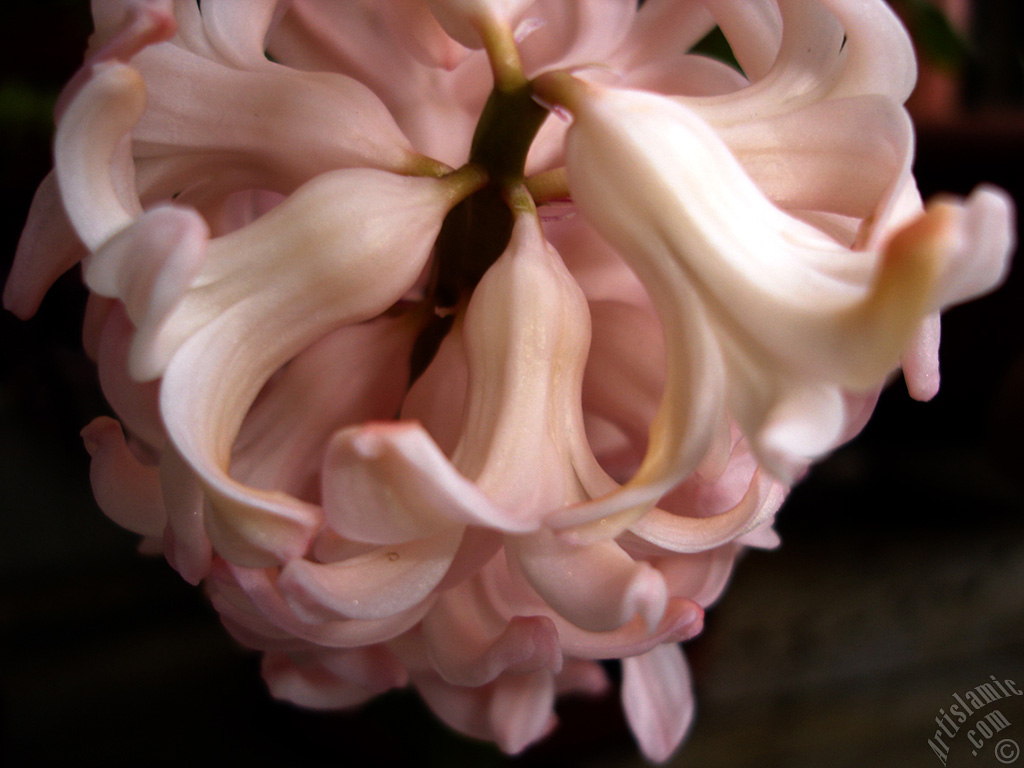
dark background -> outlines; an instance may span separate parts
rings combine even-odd
[[[859,438],[823,464],[794,492],[778,518],[783,547],[746,556],[721,604],[708,612],[706,633],[686,646],[696,679],[699,715],[686,747],[673,764],[682,768],[926,766],[939,764],[927,745],[939,709],[992,675],[1024,683],[1024,348],[1023,276],[1019,265],[998,293],[945,315],[942,392],[929,404],[912,402],[899,381],[886,392],[870,425]],[[0,319],[0,758],[6,764],[180,765],[227,757],[249,765],[433,765],[612,766],[643,765],[625,727],[617,698],[560,704],[562,725],[553,738],[513,760],[445,731],[410,692],[389,695],[353,714],[308,713],[270,700],[258,676],[258,660],[229,640],[199,590],[186,585],[162,560],[136,555],[136,538],[106,520],[91,501],[87,457],[76,433],[94,416],[107,411],[78,338],[84,294],[75,273],[52,289],[38,317],[23,324],[4,311]],[[973,43],[958,75],[967,86],[956,110],[920,116],[917,173],[922,191],[966,193],[980,180],[996,183],[1024,201],[1024,116],[1022,109],[1021,4],[1015,0],[979,2]],[[90,27],[86,2],[5,3],[0,15],[0,142],[5,157],[0,185],[0,275],[6,274],[33,190],[49,168],[52,98],[77,65]],[[1024,706],[1016,719],[1007,734],[1024,744]],[[970,765],[994,765],[986,752]]]

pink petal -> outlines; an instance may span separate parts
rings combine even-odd
[[[280,5],[280,0],[248,0],[243,6],[232,0],[204,0],[200,7],[203,27],[210,44],[227,63],[242,68],[266,66],[270,64],[264,54],[265,40]]]
[[[606,631],[591,631],[578,626],[547,605],[521,576],[513,578],[504,564],[498,559],[481,571],[481,580],[488,600],[500,614],[508,619],[521,615],[544,615],[556,625],[563,653],[568,656],[590,659],[617,658],[644,653],[659,644],[690,639],[701,631],[703,624],[703,609],[693,601],[685,598],[669,598],[660,623],[652,630],[641,616],[636,616],[617,628]]]
[[[400,39],[409,34],[407,19],[375,0],[350,0],[341,4],[331,0],[295,0],[270,39],[270,48],[276,59],[290,66],[314,71],[343,73],[364,83],[385,103],[395,120],[419,152],[456,166],[464,162],[469,152],[469,142],[478,116],[492,85],[486,57],[481,54],[471,56],[451,73],[425,65],[404,49]]]
[[[776,3],[771,0],[703,0],[703,4],[708,7],[727,40],[740,66],[751,81],[759,80],[767,74],[776,59],[783,36],[783,21]]]
[[[134,329],[121,304],[116,302],[107,312],[100,330],[96,353],[97,366],[101,387],[105,397],[129,432],[154,449],[160,449],[166,440],[166,434],[161,421],[158,408],[159,386],[157,382],[141,383],[130,378],[127,369],[128,354]]]
[[[139,207],[131,182],[132,167],[123,142],[142,114],[145,104],[145,85],[137,71],[123,64],[97,64],[92,76],[70,102],[58,125],[54,148],[56,174],[64,206],[77,234],[90,250],[95,250],[109,238],[130,224]]]
[[[518,675],[506,675],[485,686],[472,688],[453,686],[445,682],[435,674],[429,673],[414,675],[413,682],[426,703],[440,719],[454,729],[472,737],[496,741],[501,749],[510,754],[516,754],[546,735],[556,725],[552,709],[554,701],[554,684],[552,674],[546,670]]]
[[[98,356],[101,336],[109,313],[118,302],[90,293],[87,298],[83,321],[82,337],[84,350],[89,358],[96,362]]]
[[[916,57],[907,31],[889,5],[883,2],[861,2],[857,0],[821,0],[823,6],[831,10],[843,28],[847,41],[842,53],[846,56],[842,76],[832,85],[831,96],[838,97],[875,93],[887,96],[898,103],[904,102],[913,90],[917,77]],[[788,22],[784,8],[784,25]]]
[[[612,63],[627,74],[648,64],[656,67],[665,61],[674,59],[678,51],[688,51],[715,27],[715,22],[703,3],[674,0],[647,0],[641,7],[620,49],[615,53]]]
[[[649,306],[650,300],[643,285],[619,253],[610,246],[583,217],[574,215],[557,221],[550,221],[545,224],[545,235],[563,258],[565,264],[591,304],[603,302],[619,302],[640,307]],[[598,311],[592,322],[600,321],[601,315]]]
[[[871,389],[885,378],[931,301],[940,260],[950,232],[951,215],[939,207],[906,228],[877,254],[850,251],[770,204],[706,124],[654,95],[589,87],[580,91],[568,152],[570,181],[576,202],[595,226],[636,265],[670,334],[686,328],[697,334],[718,326],[717,338],[707,339],[707,349],[725,352],[730,376],[729,405],[744,430],[755,435],[771,422],[764,454],[793,451],[801,461],[831,446],[827,438],[843,431],[841,398],[829,388]],[[702,303],[722,319],[692,317],[692,302]],[[665,390],[682,409],[687,398],[670,381]],[[742,217],[745,226],[736,228],[721,218],[727,209]],[[676,368],[672,354],[679,341],[667,335],[670,377]],[[742,337],[720,331],[734,322],[743,328]],[[786,474],[778,455],[772,455],[773,470]],[[702,408],[699,423],[711,424]],[[628,187],[643,180],[643,189]]]
[[[949,233],[948,250],[936,304],[944,307],[963,302],[991,291],[1005,279],[1010,266],[1010,257],[1016,245],[1013,223],[1016,209],[1011,198],[1003,191],[987,185],[977,187],[963,202],[940,197],[929,202],[929,206],[952,205],[954,212],[953,231]]]
[[[289,561],[282,570],[278,585],[298,615],[339,617],[366,620],[385,619],[409,610],[422,602],[431,593],[445,575],[461,539],[460,531],[406,543],[387,546],[366,554],[335,562],[322,564],[299,558]]]
[[[585,299],[553,248],[546,242],[535,214],[518,215],[509,246],[476,287],[467,309],[464,329],[469,375],[463,434],[451,460],[463,475],[474,480],[487,495],[523,519],[535,521],[549,510],[579,498],[574,455],[586,449],[579,392],[591,333]],[[518,480],[526,475],[535,479],[527,485]]]
[[[720,135],[754,181],[769,199],[785,209],[826,211],[864,218],[880,213],[880,209],[909,165],[912,153],[912,128],[905,110],[884,97],[871,95],[817,102],[795,110],[761,119],[755,118],[721,128]]]
[[[512,532],[528,531],[536,527],[537,522],[512,515],[489,499],[477,486],[459,473],[420,426],[410,421],[392,424],[372,424],[343,431],[333,437],[324,461],[324,507],[327,523],[338,533],[354,540],[382,544],[405,542],[468,524]]]
[[[469,525],[464,531],[461,544],[444,579],[438,586],[438,591],[442,592],[459,585],[476,574],[501,551],[504,544],[504,536],[500,531]]]
[[[303,706],[318,709],[335,709],[356,706],[392,688],[406,685],[407,676],[401,665],[385,647],[371,646],[366,648],[323,651],[307,654],[273,652],[265,655],[261,667],[272,696]]]
[[[642,452],[646,447],[649,429],[655,417],[664,385],[665,373],[663,333],[657,317],[651,310],[622,302],[596,301],[590,304],[594,332],[584,381],[583,404],[586,413],[599,416],[615,425]]]
[[[409,314],[397,318],[385,317],[334,331],[299,354],[270,383],[245,419],[232,450],[231,475],[249,485],[266,489],[274,488],[311,501],[320,500],[320,472],[328,442],[335,431],[350,424],[393,416],[399,407],[404,392],[410,353],[419,326]]]
[[[103,296],[122,299],[129,317],[138,329],[128,359],[128,370],[135,379],[144,380],[155,378],[160,373],[158,366],[149,362],[149,347],[166,317],[180,303],[203,266],[209,232],[204,222],[194,211],[164,205],[144,213],[130,226],[113,236],[85,261],[84,280],[94,292]]]
[[[176,32],[176,22],[172,10],[173,0],[100,0],[92,3],[95,31],[90,39],[85,62],[63,89],[54,110],[59,124],[69,103],[93,75],[95,67],[106,62],[118,61],[126,63],[144,48],[170,38]]]
[[[928,401],[938,393],[940,382],[939,359],[939,347],[941,331],[941,320],[938,313],[933,313],[924,319],[918,331],[908,345],[901,358],[901,364],[908,391],[913,398],[920,401]]]
[[[177,452],[169,445],[161,455],[160,476],[165,508],[167,512],[167,526],[163,539],[165,556],[170,565],[189,583],[197,584],[208,575],[212,566],[213,551],[205,526],[204,500],[201,485]]]
[[[490,604],[479,580],[471,580],[442,594],[423,622],[422,631],[428,648],[431,665],[449,684],[474,687],[488,683],[507,671],[516,674],[543,669],[558,673],[562,666],[562,657],[557,631],[552,621],[542,616],[519,616],[506,621]]]
[[[408,0],[400,5],[391,3],[383,5],[381,9],[394,36],[399,43],[399,48],[411,55],[422,64],[447,70],[453,70],[471,53],[469,49],[449,37],[433,15],[428,0]]]
[[[227,475],[230,451],[244,418],[263,385],[276,370],[319,337],[337,327],[374,317],[400,298],[418,278],[445,213],[452,204],[454,181],[398,177],[368,169],[323,175],[251,225],[209,244],[207,266],[197,279],[205,289],[191,291],[164,322],[166,347],[154,349],[157,358],[171,356],[161,388],[161,411],[171,439],[201,479],[212,505],[205,521],[218,552],[236,563],[257,567],[290,560],[305,552],[320,521],[322,511],[285,494],[246,487]]]
[[[115,58],[126,61],[136,52],[142,48],[174,33],[173,0],[93,0],[91,7],[94,26],[94,32],[90,39],[89,59],[93,61]]]
[[[667,370],[666,381],[657,412],[650,426],[649,440],[643,461],[634,476],[621,488],[596,467],[577,463],[577,470],[589,496],[595,499],[561,511],[549,518],[549,524],[565,530],[563,537],[580,544],[615,536],[652,508],[657,499],[698,468],[716,442],[723,423],[721,395],[724,388],[722,361],[708,319],[702,314],[696,294],[687,282],[675,280],[675,295],[669,288],[669,279],[641,273],[642,279],[651,286],[653,303],[658,312],[665,335]]]
[[[773,549],[778,547],[781,543],[781,539],[769,522],[751,532],[739,538],[736,543],[745,546],[766,549]]]
[[[488,712],[490,724],[494,732],[496,742],[503,751],[511,755],[517,754],[546,735],[554,728],[556,721],[552,712],[555,696],[553,675],[547,670],[534,672],[505,675],[493,684],[495,688]]]
[[[694,705],[690,675],[681,650],[675,643],[658,646],[644,655],[623,659],[622,701],[628,722],[645,756],[655,762],[665,762],[680,744],[693,719]]]
[[[71,225],[61,201],[55,172],[50,172],[42,182],[36,192],[28,213],[28,218],[19,240],[13,264],[3,291],[3,306],[23,320],[35,314],[45,294],[61,274],[72,268],[84,255],[85,249]]]
[[[719,96],[737,91],[750,85],[742,73],[725,63],[705,56],[678,52],[670,59],[661,58],[643,67],[632,68],[625,73],[620,83],[629,87],[671,95],[694,97]],[[587,73],[589,79],[593,76]]]
[[[630,29],[637,11],[636,4],[628,0],[577,0],[567,3],[556,0],[539,0],[528,7],[527,14],[537,27],[521,41],[519,46],[525,70],[529,73],[542,69],[565,68],[605,61],[618,46]]]
[[[630,531],[641,538],[666,550],[679,553],[697,552],[718,547],[753,529],[776,512],[782,500],[782,495],[770,493],[774,481],[760,470],[751,481],[748,490],[734,507],[709,517],[694,517],[673,514],[655,508],[630,526]]]
[[[670,594],[676,597],[685,597],[706,608],[716,602],[727,584],[734,565],[742,547],[734,542],[723,546],[696,554],[682,557],[677,556],[660,558],[655,561],[658,568],[664,575]]]
[[[667,589],[662,576],[647,563],[634,561],[613,541],[603,541],[585,546],[576,546],[563,543],[553,534],[544,531],[506,541],[506,551],[511,563],[513,558],[534,589],[558,613],[582,629],[594,632],[608,631],[619,627],[639,615],[652,633],[663,617],[666,609]]]
[[[91,458],[90,478],[96,500],[104,514],[119,525],[143,536],[158,538],[162,536],[167,519],[162,498],[158,471],[156,467],[143,465],[129,450],[119,424],[108,417],[99,417],[91,422],[81,433]]]
[[[748,442],[738,427],[732,425],[728,433],[722,437],[724,455],[720,463],[715,466],[713,472],[700,473],[686,480],[659,501],[660,507],[675,514],[697,517],[707,517],[722,513],[738,504],[747,492],[759,468],[759,464]]]
[[[464,344],[462,316],[458,316],[442,342],[434,358],[423,373],[411,386],[402,404],[401,419],[420,422],[425,430],[446,456],[450,456],[457,444],[461,433],[465,399],[469,375]]]
[[[327,73],[303,73],[277,65],[255,71],[237,70],[169,44],[145,50],[135,61],[146,81],[149,96],[145,112],[134,133],[135,148],[141,172],[140,188],[145,197],[165,198],[200,183],[216,188],[220,194],[247,188],[265,188],[287,193],[325,170],[350,167],[370,167],[406,173],[416,170],[419,160],[381,102],[368,88],[351,78]]]
[[[318,649],[317,656],[319,663],[332,673],[342,679],[376,692],[381,692],[397,687],[404,687],[408,681],[408,673],[399,658],[384,645],[369,645],[358,648],[348,649]]]
[[[432,604],[432,600],[423,601],[407,611],[381,619],[314,619],[296,614],[278,587],[275,570],[245,568],[226,564],[230,577],[242,589],[229,601],[223,601],[218,607],[227,617],[260,634],[266,633],[268,624],[319,646],[338,648],[352,648],[386,642],[406,632],[421,620]]]
[[[561,671],[555,677],[557,695],[572,695],[579,694],[593,696],[600,696],[607,692],[610,686],[610,682],[604,669],[599,663],[581,659],[567,659]]]

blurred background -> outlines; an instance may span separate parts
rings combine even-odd
[[[741,563],[721,603],[708,612],[705,634],[685,647],[697,681],[698,715],[687,745],[671,765],[681,768],[915,767],[937,764],[927,741],[952,696],[996,677],[1024,682],[1024,266],[1018,264],[1004,287],[989,297],[949,312],[943,321],[943,389],[931,404],[912,402],[899,380],[885,393],[865,433],[817,468],[794,492],[777,520],[784,544],[776,552],[752,552]],[[0,313],[0,761],[11,766],[80,764],[174,766],[221,758],[248,765],[641,766],[616,698],[568,701],[558,707],[562,725],[552,738],[515,759],[451,734],[411,694],[400,691],[349,715],[304,712],[270,700],[258,676],[258,660],[228,639],[202,595],[157,559],[137,555],[135,537],[107,521],[95,506],[88,485],[88,461],[77,432],[95,416],[107,411],[78,338],[84,294],[76,271],[61,280],[30,323]],[[993,182],[1024,201],[1024,4],[1017,0],[904,0],[895,4],[913,32],[922,60],[922,81],[910,104],[918,126],[917,176],[924,196],[943,190],[964,195],[980,181]],[[0,200],[0,275],[6,275],[33,191],[50,167],[53,98],[80,62],[90,23],[84,0],[5,3],[0,11]],[[1024,743],[1024,704],[1009,701],[1003,710]],[[969,758],[954,751],[949,764],[995,765],[989,753]]]

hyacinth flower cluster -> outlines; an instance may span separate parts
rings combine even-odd
[[[263,673],[273,696],[313,708],[345,708],[409,684],[450,727],[515,754],[552,730],[557,696],[609,688],[604,660],[621,659],[623,710],[644,754],[663,761],[679,746],[694,713],[689,674],[679,643],[697,634],[744,547],[774,547],[773,517],[806,468],[862,429],[881,389],[901,369],[912,396],[928,400],[938,389],[939,310],[989,291],[1003,278],[1012,246],[1012,204],[998,189],[923,204],[910,171],[914,135],[903,105],[915,82],[909,37],[883,0],[646,0],[335,0],[92,0],[95,30],[83,65],[58,100],[54,170],[37,193],[5,293],[6,307],[28,318],[56,278],[79,263],[90,294],[83,335],[116,418],[100,417],[83,430],[98,505],[194,584],[202,583],[229,633],[263,655]],[[716,26],[729,42],[738,67],[690,51]]]

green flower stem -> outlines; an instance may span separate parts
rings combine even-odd
[[[528,82],[524,80],[508,92],[495,86],[483,110],[471,145],[469,166],[485,169],[489,183],[456,205],[445,220],[436,244],[431,296],[435,307],[444,310],[452,308],[471,292],[485,272],[503,252],[511,236],[513,216],[510,206],[523,206],[522,195],[529,196],[523,184],[526,157],[533,139],[549,112],[533,100]]]
[[[560,200],[569,200],[571,196],[568,185],[567,171],[563,166],[529,177],[525,180],[526,188],[537,205]]]
[[[496,90],[511,92],[526,84],[526,78],[523,72],[521,61],[512,31],[503,19],[483,19],[479,31],[491,65]]]
[[[481,32],[494,74],[495,85],[484,107],[471,143],[469,163],[452,176],[466,175],[466,184],[474,184],[483,173],[487,181],[454,206],[445,219],[438,236],[426,300],[433,314],[417,339],[411,361],[411,382],[426,369],[452,325],[453,318],[462,313],[476,285],[509,244],[516,213],[536,213],[536,205],[525,180],[525,162],[532,142],[549,112],[534,100],[532,86],[524,75],[515,42],[506,24],[495,22],[483,25]]]
[[[522,179],[527,155],[536,133],[548,115],[548,111],[534,100],[528,83],[525,81],[510,92],[494,88],[485,105],[471,144],[470,161],[486,168],[494,182],[503,185],[513,184]]]

